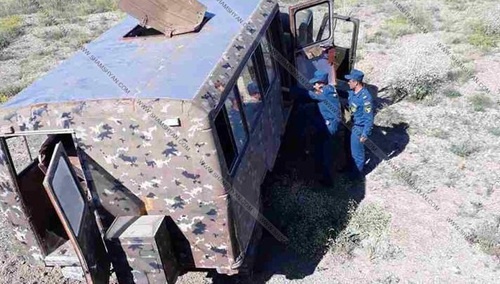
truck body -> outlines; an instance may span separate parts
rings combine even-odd
[[[228,1],[223,2],[206,0],[195,6],[205,8],[202,22],[193,33],[185,26],[179,29],[169,26],[161,32],[147,26],[147,20],[128,17],[0,107],[0,207],[20,245],[20,249],[32,262],[74,267],[80,265],[88,283],[108,282],[111,264],[119,271],[125,271],[118,278],[136,282],[173,283],[180,272],[192,269],[216,269],[219,273],[232,275],[250,269],[261,227],[250,208],[260,208],[260,186],[267,172],[272,171],[293,103],[287,90],[297,81],[277,52],[307,77],[320,68],[331,73],[327,53],[316,52],[321,45],[333,42],[334,21],[341,18],[333,13],[333,1],[310,1],[290,8],[290,20],[284,20],[288,15],[280,12],[277,1],[269,0]],[[338,78],[353,67],[355,44],[340,52]],[[295,16],[303,11],[320,5],[319,15]],[[357,21],[354,22],[353,37],[357,37]],[[152,216],[150,222],[141,217]]]

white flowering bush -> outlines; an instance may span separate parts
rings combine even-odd
[[[396,49],[390,64],[387,68],[386,73],[386,83],[391,87],[393,98],[397,101],[401,100],[407,97],[411,97],[415,99],[420,100],[433,93],[441,84],[447,80],[452,68],[452,63],[450,57],[439,47],[438,43],[432,36],[424,35],[418,35],[409,39],[405,38],[400,40],[400,47]]]

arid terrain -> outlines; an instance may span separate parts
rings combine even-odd
[[[268,209],[264,213],[283,230],[290,240],[291,254],[279,252],[289,258],[279,261],[275,255],[264,255],[258,259],[257,268],[249,283],[500,283],[500,269],[500,3],[496,0],[424,0],[420,1],[396,0],[339,0],[335,2],[336,13],[356,17],[361,21],[356,68],[365,71],[367,82],[379,88],[373,142],[389,157],[385,162],[371,153],[369,164],[370,171],[363,184],[347,182],[342,176],[333,188],[315,188],[300,178],[299,173],[289,170],[288,153],[284,146],[276,169],[264,184],[268,197]],[[43,8],[30,7],[28,0],[0,0],[0,102],[5,101],[76,52],[82,46],[125,17],[110,0],[65,1],[41,0]],[[64,280],[58,268],[30,267],[16,249],[12,234],[0,219],[0,283],[79,283],[74,280]],[[179,278],[179,283],[236,283],[245,281],[215,276],[207,272],[190,272]],[[283,5],[301,2],[286,0]],[[61,24],[69,33],[61,32]],[[362,198],[355,197],[361,191]]]

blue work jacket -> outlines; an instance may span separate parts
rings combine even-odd
[[[324,85],[323,89],[321,94],[317,94],[313,91],[309,91],[308,94],[310,98],[318,103],[318,107],[321,114],[324,119],[327,126],[331,134],[336,132],[341,119],[341,112],[339,98],[337,94],[336,90],[333,86],[329,85]]]
[[[355,126],[362,127],[362,137],[368,137],[371,133],[373,126],[374,118],[373,99],[371,95],[367,89],[364,86],[356,95],[353,90],[349,91],[349,98],[348,96],[349,107],[353,120]]]

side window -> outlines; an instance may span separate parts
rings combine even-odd
[[[217,115],[215,119],[215,125],[224,154],[225,161],[230,171],[231,171],[238,156],[242,151],[248,138],[247,131],[243,121],[243,118],[240,106],[240,102],[233,89],[229,94],[222,109]]]
[[[269,83],[271,84],[273,83],[275,78],[276,78],[276,68],[274,60],[272,57],[271,52],[271,47],[270,43],[271,41],[267,38],[271,38],[271,34],[272,33],[268,32],[265,37],[263,37],[261,41],[261,45],[263,56],[265,68],[267,75]]]
[[[295,18],[295,31],[297,43],[297,47],[303,47],[330,38],[331,33],[329,20],[330,18],[330,7],[328,2],[326,2],[312,7],[310,7],[297,11],[294,16]]]
[[[255,62],[258,60],[255,60],[255,53],[248,61],[246,65],[243,69],[237,81],[237,88],[239,92],[242,102],[245,115],[247,122],[249,130],[256,119],[259,112],[263,105],[262,97],[263,91],[263,87],[259,79]]]

